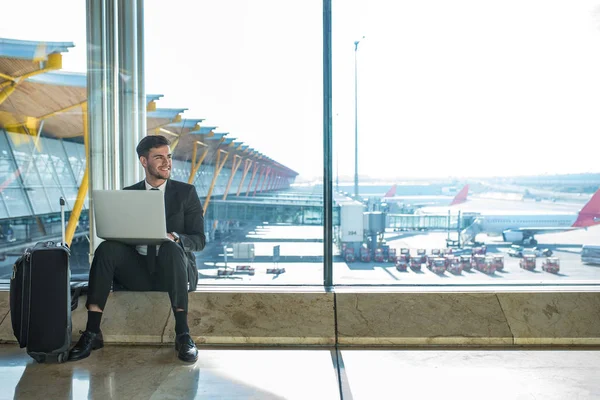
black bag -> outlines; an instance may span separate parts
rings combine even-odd
[[[71,274],[69,262],[70,258],[70,250],[64,242],[64,212],[61,208],[63,232],[63,243],[45,242],[39,242],[32,248],[26,249],[24,253],[14,264],[10,284],[10,308],[13,332],[21,348],[27,347],[27,353],[38,362],[66,362],[71,342],[72,323],[71,318],[71,293],[70,280]],[[61,207],[64,207],[64,201],[61,197]]]

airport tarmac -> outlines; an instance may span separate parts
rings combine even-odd
[[[555,274],[542,271],[542,258],[537,259],[537,268],[532,272],[519,267],[519,259],[508,256],[509,243],[502,243],[499,238],[480,235],[476,238],[488,244],[488,255],[504,255],[505,269],[490,275],[476,270],[464,271],[457,276],[450,273],[436,274],[422,266],[421,271],[398,272],[392,263],[360,262],[346,263],[338,256],[334,258],[333,269],[334,283],[340,285],[353,284],[368,285],[372,284],[413,285],[479,285],[502,284],[518,285],[557,284],[600,284],[600,266],[582,264],[580,258],[581,244],[597,244],[600,237],[600,225],[586,230],[538,235],[539,247],[549,247],[560,260],[560,271]],[[223,252],[210,262],[204,261],[200,269],[200,284],[225,284],[266,285],[274,283],[284,285],[321,285],[323,280],[322,245],[322,227],[308,226],[273,226],[260,227],[246,239],[251,242],[251,236],[260,236],[264,241],[255,243],[257,261],[236,260],[229,257],[227,266],[246,265],[254,268],[254,276],[242,271],[226,276],[219,276],[217,271],[225,269]],[[389,246],[398,249],[408,247],[414,252],[419,248],[426,248],[429,254],[432,248],[444,248],[448,232],[389,232],[386,239]],[[276,263],[272,262],[272,248],[276,245],[280,245],[282,259],[289,260]],[[285,268],[285,272],[280,274],[267,274],[267,268]],[[290,234],[293,238],[286,238],[286,234]],[[303,234],[307,241],[302,240]]]
[[[279,284],[284,285],[323,285],[323,226],[311,226],[268,225],[264,224],[232,236],[229,242],[220,243],[210,242],[204,251],[197,253],[197,264],[199,268],[200,285],[226,284],[259,285]],[[558,233],[536,235],[540,246],[551,248],[560,259],[561,269],[557,275],[541,271],[541,259],[535,272],[519,268],[518,259],[506,256],[510,244],[501,242],[501,237],[490,237],[478,235],[477,240],[487,243],[490,254],[505,254],[505,270],[492,275],[487,275],[478,271],[463,272],[459,275],[453,275],[448,272],[438,275],[423,267],[420,272],[399,272],[392,263],[359,262],[345,263],[340,256],[334,257],[333,270],[334,283],[340,285],[351,284],[372,285],[441,285],[516,284],[595,283],[600,282],[600,266],[583,265],[580,260],[581,245],[600,245],[600,225],[587,229]],[[407,247],[412,249],[425,248],[429,253],[432,248],[444,248],[448,232],[389,232],[384,236],[389,245],[397,249]],[[233,259],[231,249],[235,242],[255,243],[255,260]],[[219,271],[225,268],[223,245],[230,248],[226,266],[247,265],[254,268],[254,276],[244,271],[228,275],[219,275]],[[530,206],[539,207],[539,202],[520,202],[495,200],[521,211]],[[9,279],[12,269],[12,260],[7,259],[0,271],[0,278]],[[280,259],[278,263],[273,261],[273,249],[279,245]],[[278,274],[266,273],[270,268],[285,268],[285,272]],[[74,270],[73,274],[85,276],[88,270]],[[487,207],[494,207],[490,200],[486,198]],[[451,237],[456,238],[457,232],[452,232]]]

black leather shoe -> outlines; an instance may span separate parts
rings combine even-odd
[[[198,351],[194,342],[188,332],[176,336],[175,343],[175,348],[178,353],[178,358],[184,361],[189,362],[195,362],[198,358]]]
[[[75,346],[70,350],[68,360],[73,361],[79,360],[87,357],[91,354],[92,350],[100,349],[104,346],[102,332],[96,333],[91,332],[86,330],[86,331],[80,333],[82,334],[79,340]]]

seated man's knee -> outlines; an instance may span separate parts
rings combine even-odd
[[[116,241],[109,240],[101,242],[97,248],[94,253],[94,257],[104,257],[102,258],[119,256],[125,250],[128,245]]]
[[[108,252],[123,248],[123,247],[128,246],[125,244],[117,241],[111,240],[108,240],[101,242],[96,251],[97,252],[99,251]]]
[[[171,257],[181,257],[185,258],[185,253],[182,247],[177,243],[170,241],[168,241],[162,244],[161,245],[159,251],[159,255],[164,254]]]

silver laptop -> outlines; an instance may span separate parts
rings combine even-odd
[[[164,196],[162,191],[136,190],[94,190],[92,195],[96,232],[97,236],[106,240],[114,240],[134,245],[142,244],[157,244],[169,240],[167,236],[165,215]]]

